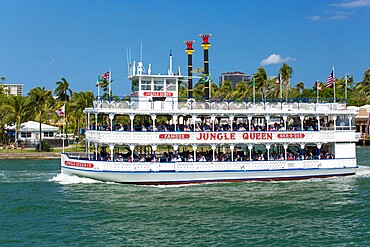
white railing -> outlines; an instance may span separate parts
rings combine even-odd
[[[173,171],[180,172],[193,171],[193,172],[216,171],[252,171],[269,170],[292,169],[317,169],[322,168],[326,169],[331,168],[340,168],[357,167],[355,158],[351,158],[349,159],[333,159],[311,160],[278,161],[251,161],[229,162],[171,162],[167,163],[151,162],[103,162],[105,161],[94,162],[94,169],[104,171],[115,171],[146,172]],[[92,161],[84,161],[88,163]]]

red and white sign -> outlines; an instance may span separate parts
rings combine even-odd
[[[303,133],[279,133],[278,135],[277,133],[277,138],[284,139],[290,139],[288,138],[297,139],[304,138],[305,136],[305,134]]]
[[[190,138],[190,134],[159,134],[159,139],[188,139]]]
[[[64,161],[65,165],[69,166],[80,167],[88,168],[92,168],[95,166],[91,163],[86,163],[71,161],[65,161],[65,163]]]
[[[171,92],[152,92],[148,91],[150,92],[144,92],[143,95],[147,97],[151,96],[158,97],[172,97],[173,95],[173,93]]]

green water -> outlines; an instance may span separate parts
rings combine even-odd
[[[160,187],[127,185],[107,183],[67,176],[60,174],[59,161],[9,160],[0,160],[0,246],[370,246],[370,148],[357,148],[359,168],[357,176],[325,179],[316,179],[305,181],[209,184],[201,185]]]

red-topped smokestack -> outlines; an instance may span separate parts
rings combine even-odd
[[[209,65],[209,61],[208,50],[210,46],[209,39],[212,34],[203,33],[205,34],[200,34],[203,40],[203,43],[200,45],[203,47],[204,51],[204,70],[205,86],[204,91],[205,89],[205,101],[208,102],[209,102],[210,96],[210,84]]]
[[[194,51],[193,47],[192,46],[195,41],[187,40],[183,42],[186,44],[187,48],[185,51],[188,55],[188,99],[193,98],[192,92],[193,94],[192,77],[192,55]]]

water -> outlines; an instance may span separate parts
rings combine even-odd
[[[301,181],[209,184],[185,186],[140,186],[98,182],[93,180],[68,176],[60,174],[59,161],[9,160],[0,160],[0,246],[326,246],[370,246],[370,148],[357,148],[359,168],[357,176]]]

